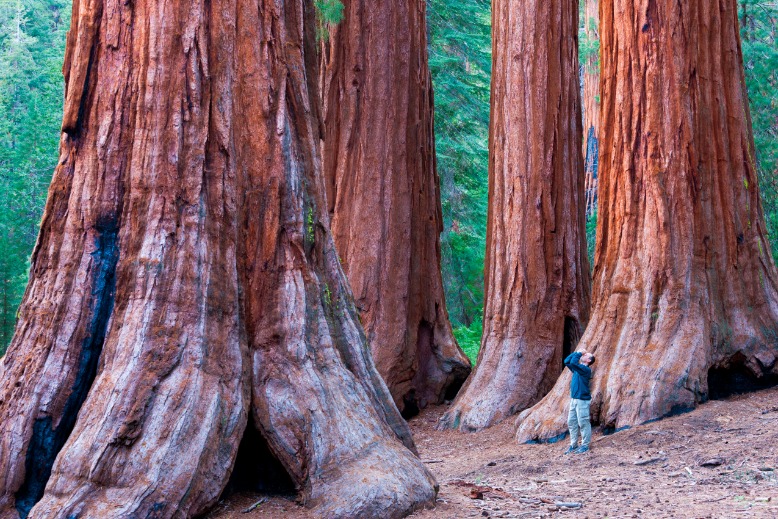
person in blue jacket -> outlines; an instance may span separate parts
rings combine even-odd
[[[591,438],[590,409],[591,395],[589,386],[592,373],[591,366],[595,361],[594,355],[584,351],[571,353],[564,361],[564,365],[573,372],[570,389],[571,399],[568,417],[568,425],[571,443],[565,454],[588,452]],[[581,443],[579,448],[578,443],[579,430],[581,438]]]

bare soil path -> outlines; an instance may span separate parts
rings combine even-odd
[[[441,486],[437,509],[417,512],[412,517],[421,519],[483,517],[529,518],[542,517],[591,518],[778,518],[778,387],[758,392],[710,402],[692,412],[606,436],[595,433],[591,452],[583,455],[562,455],[567,443],[519,446],[513,439],[513,420],[476,434],[435,430],[435,424],[447,407],[441,406],[425,410],[410,422],[420,454],[435,474]],[[220,503],[209,517],[221,519],[285,518],[308,519],[313,517],[290,497],[272,497],[247,514],[242,512],[262,498],[261,494],[240,494]]]

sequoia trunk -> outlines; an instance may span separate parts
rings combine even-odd
[[[578,3],[559,0],[496,0],[493,4],[493,63],[488,216],[484,329],[477,367],[440,425],[472,432],[487,427],[535,403],[552,387],[562,369],[563,356],[574,348],[588,320],[589,294],[589,268],[586,256],[583,165],[581,158],[580,92],[577,57]]]
[[[724,388],[728,372],[741,371],[756,379],[778,375],[776,338],[778,334],[778,300],[776,272],[766,238],[755,168],[753,139],[745,85],[735,0],[693,0],[688,2],[620,0],[600,3],[602,50],[602,133],[599,214],[592,320],[582,339],[581,349],[595,352],[592,417],[606,429],[622,428],[688,410]],[[564,411],[570,378],[567,373],[544,400],[519,418],[518,440],[551,439],[565,433]]]
[[[470,372],[470,362],[455,342],[446,308],[440,266],[441,258],[439,240],[442,224],[439,182],[436,170],[433,122],[433,103],[431,79],[427,61],[426,6],[425,0],[345,0],[344,20],[331,32],[322,83],[326,109],[324,157],[332,231],[340,258],[349,279],[378,370],[385,379],[398,407],[408,416],[431,403],[441,403],[445,397],[452,398]]]
[[[583,67],[583,104],[584,144],[583,148],[585,168],[586,215],[590,216],[596,212],[597,196],[598,155],[599,143],[598,138],[600,130],[600,90],[599,55],[598,48],[599,34],[598,29],[599,23],[598,0],[585,0],[583,25],[587,44],[587,54],[585,63]]]
[[[228,481],[249,416],[308,503],[326,517],[399,516],[434,501],[435,481],[413,454],[410,434],[372,362],[330,237],[320,165],[313,8],[304,1],[233,0],[174,2],[76,0],[65,65],[67,89],[60,162],[54,177],[15,337],[0,369],[0,517],[188,517],[201,514],[218,499]]]

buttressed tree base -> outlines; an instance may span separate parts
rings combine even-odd
[[[219,498],[228,481],[249,419],[294,483],[303,501],[325,517],[398,517],[435,501],[436,481],[414,455],[411,434],[373,364],[329,231],[319,150],[316,40],[312,3],[299,0],[134,1],[75,0],[65,62],[66,97],[60,160],[53,179],[15,336],[0,366],[0,518],[192,517],[203,513]]]
[[[599,200],[592,317],[579,348],[594,352],[592,418],[606,429],[619,429],[691,409],[714,393],[725,391],[729,373],[745,374],[758,382],[778,376],[778,277],[767,242],[756,174],[753,139],[746,90],[735,0],[694,0],[686,2],[620,0],[600,3],[602,97]],[[570,375],[564,375],[545,399],[519,417],[518,441],[547,440],[564,434]]]

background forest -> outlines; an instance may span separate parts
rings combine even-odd
[[[489,96],[491,67],[490,2],[486,0],[428,0],[430,66],[435,90],[435,121],[438,169],[441,180],[444,228],[441,238],[444,281],[448,308],[458,341],[474,361],[480,343],[483,294],[483,265],[486,236]],[[51,175],[56,164],[63,96],[62,63],[66,33],[70,20],[70,2],[65,0],[0,0],[0,356],[5,350],[13,332],[17,309],[27,282],[30,254],[34,245]],[[778,77],[778,6],[771,0],[740,0],[739,5],[745,67],[766,221],[771,237],[778,233],[778,96],[774,93]],[[580,56],[582,64],[598,52],[599,44],[581,29]],[[591,214],[587,228],[591,256],[596,218]],[[581,28],[591,23],[582,15]]]

